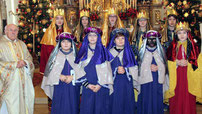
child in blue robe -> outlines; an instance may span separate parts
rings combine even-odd
[[[88,28],[83,31],[87,34],[86,35],[76,58],[75,63],[80,64],[82,68],[84,68],[86,75],[80,79],[80,83],[81,81],[83,83],[83,87],[81,101],[80,110],[80,114],[109,114],[109,94],[113,92],[112,84],[113,84],[111,67],[109,62],[112,58],[112,56],[106,48],[102,45],[101,38],[101,30],[97,28],[93,27]]]
[[[137,113],[140,114],[164,114],[163,107],[163,97],[164,93],[168,88],[168,84],[166,87],[168,77],[166,77],[167,66],[166,57],[163,49],[160,43],[159,37],[160,38],[162,37],[161,36],[157,31],[151,30],[144,34],[143,39],[144,37],[143,45],[140,50],[138,58],[139,66],[139,73],[138,82],[141,86],[138,97],[138,104]]]
[[[79,65],[75,64],[74,62],[76,54],[76,48],[73,40],[76,38],[72,35],[72,34],[64,32],[57,36],[56,41],[58,42],[56,46],[52,52],[47,64],[46,67],[44,75],[42,84],[42,88],[46,94],[48,96],[52,99],[52,103],[51,114],[79,114],[80,91],[80,87],[75,83],[77,79],[86,74],[85,73],[81,68],[80,70]]]
[[[129,33],[126,29],[120,28],[121,29],[116,29],[112,31],[111,36],[111,41],[108,48],[113,56],[115,58],[111,61],[111,65],[113,74],[114,86],[113,84],[114,91],[110,97],[111,105],[111,114],[135,114],[135,107],[136,109],[135,102],[134,89],[134,85],[137,85],[138,69],[137,63],[135,59],[135,56],[130,45],[128,40],[129,34]]]

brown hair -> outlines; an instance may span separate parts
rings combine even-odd
[[[120,36],[124,36],[125,37],[123,33],[117,33],[115,37],[116,38]]]

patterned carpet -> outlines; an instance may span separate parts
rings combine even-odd
[[[43,75],[39,73],[34,73],[33,80],[33,85],[35,86],[41,83],[43,78]]]

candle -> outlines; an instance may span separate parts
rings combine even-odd
[[[83,5],[82,0],[79,0],[79,10],[83,9]]]
[[[92,6],[92,5],[94,1],[92,0],[91,1],[90,6],[90,10],[93,11]]]
[[[88,3],[89,0],[87,0],[87,10],[89,8]]]
[[[126,11],[127,9],[127,0],[125,5]]]
[[[85,1],[87,0],[83,0],[84,4],[84,8],[86,8],[86,2]]]
[[[126,6],[127,4],[127,10],[128,8],[129,0],[127,0]]]
[[[130,8],[132,7],[132,3],[131,5],[132,1],[133,0],[130,0]]]
[[[137,9],[137,0],[134,1],[135,5],[135,9]]]

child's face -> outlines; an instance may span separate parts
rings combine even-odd
[[[178,34],[179,41],[183,42],[187,40],[188,36],[187,31],[185,30],[181,30],[177,32],[177,36]]]
[[[97,40],[98,37],[96,33],[90,32],[88,35],[88,40],[90,44],[96,44]]]
[[[175,27],[176,25],[176,18],[172,16],[171,15],[168,19],[168,25],[172,27]]]
[[[157,45],[156,38],[148,38],[147,41],[147,45],[150,47],[155,47]]]
[[[117,17],[116,15],[109,15],[109,20],[110,24],[114,25],[116,23]]]
[[[142,27],[146,27],[147,21],[147,19],[139,19],[138,22],[139,26]]]
[[[62,16],[56,16],[56,25],[60,27],[61,26],[63,25],[64,21],[64,17]]]
[[[117,47],[124,47],[125,43],[125,37],[123,36],[119,36],[115,38],[115,43]]]
[[[62,50],[67,51],[69,51],[71,48],[71,42],[68,40],[62,40],[61,43]]]
[[[83,27],[87,27],[88,23],[88,17],[82,17],[81,22],[83,26]]]

